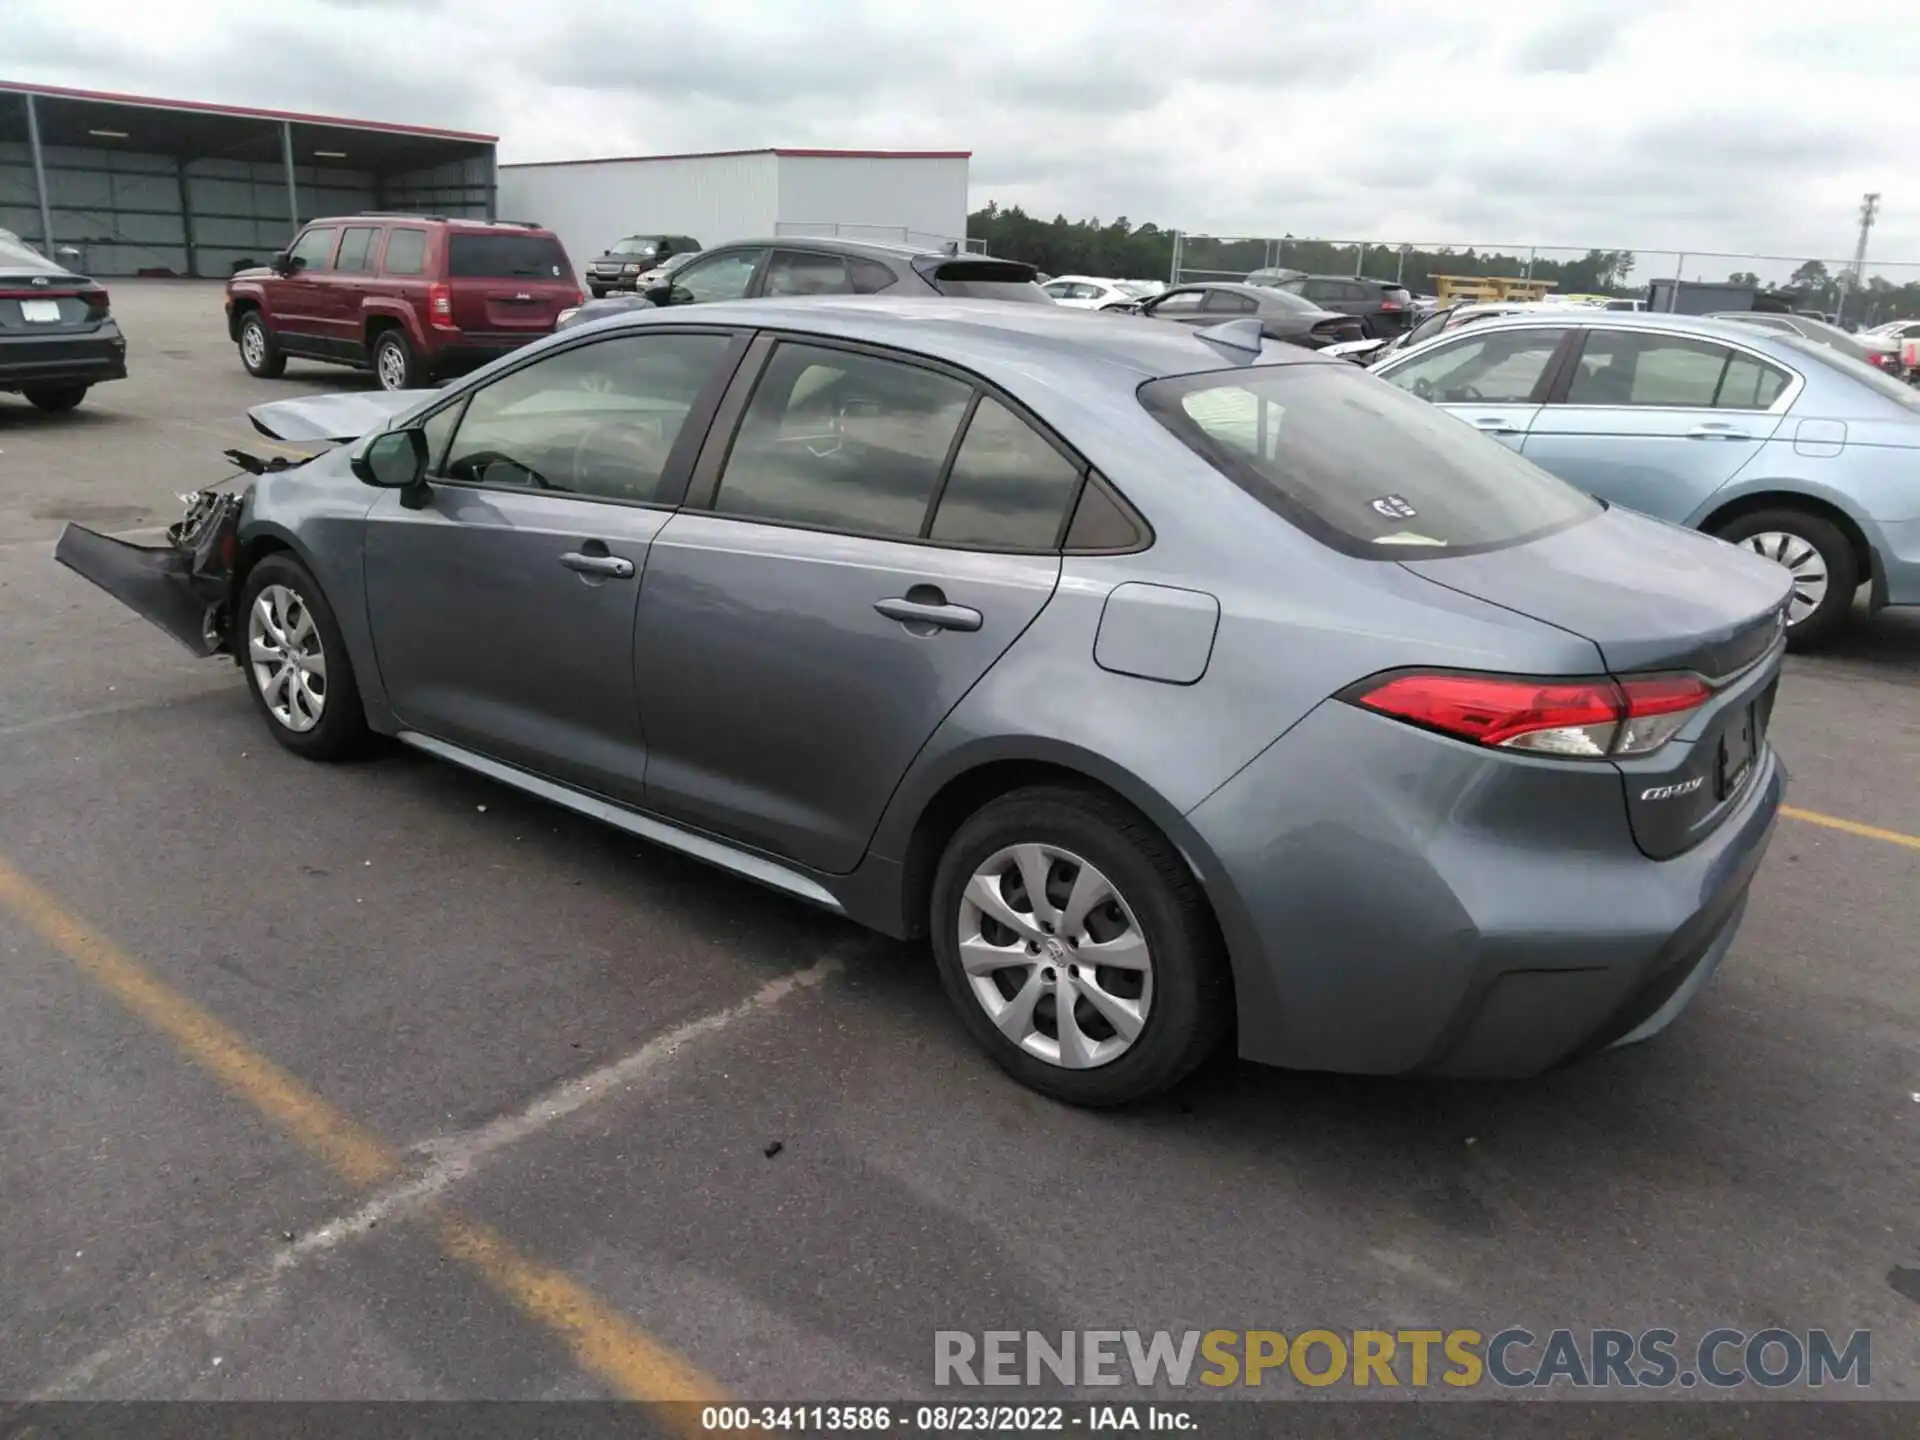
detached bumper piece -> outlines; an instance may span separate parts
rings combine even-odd
[[[167,546],[140,546],[70,523],[56,544],[55,559],[110,594],[202,658],[227,649],[225,634],[237,529],[244,494],[204,492],[196,496],[185,518],[170,528]]]

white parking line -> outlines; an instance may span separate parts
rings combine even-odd
[[[600,1099],[625,1090],[654,1075],[686,1047],[774,1007],[794,993],[818,986],[841,968],[840,957],[830,954],[803,970],[773,978],[742,1001],[674,1027],[614,1061],[561,1083],[519,1110],[467,1130],[416,1144],[408,1153],[424,1164],[372,1195],[364,1204],[311,1230],[276,1251],[266,1263],[210,1293],[174,1307],[105,1346],[32,1394],[32,1400],[78,1398],[102,1375],[112,1373],[118,1394],[138,1394],[137,1383],[143,1371],[179,1354],[182,1333],[215,1339],[271,1303],[280,1281],[305,1262],[375,1231],[380,1225],[419,1216],[472,1174],[490,1157],[537,1134]]]

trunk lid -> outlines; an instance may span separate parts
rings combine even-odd
[[[1474,554],[1399,562],[1424,579],[1546,622],[1593,641],[1612,673],[1684,668],[1714,680],[1748,665],[1779,638],[1790,578],[1784,568],[1712,537],[1661,522],[1620,507],[1611,507],[1596,518],[1527,543]]]
[[[25,271],[0,267],[0,337],[85,333],[94,329],[106,318],[105,292],[85,278],[40,271]],[[90,304],[89,296],[98,299]]]
[[[462,331],[529,336],[551,332],[561,310],[579,302],[580,291],[560,241],[548,234],[511,230],[455,231],[448,238],[448,275],[453,323]]]

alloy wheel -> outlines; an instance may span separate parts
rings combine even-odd
[[[249,367],[257,368],[264,364],[266,353],[266,337],[259,323],[255,322],[243,326],[241,341],[242,356]]]
[[[321,638],[311,612],[302,597],[289,587],[273,583],[262,588],[248,616],[248,655],[258,692],[275,721],[290,730],[300,734],[312,730],[320,721],[325,708],[327,661]]]
[[[1789,625],[1797,624],[1813,613],[1826,597],[1829,585],[1826,562],[1818,549],[1802,537],[1783,531],[1765,531],[1746,537],[1741,543],[1754,552],[1786,568],[1793,579],[1787,617]]]
[[[959,957],[971,992],[1000,1032],[1027,1053],[1061,1068],[1088,1069],[1108,1064],[1129,1051],[1144,1029],[1153,999],[1153,958],[1137,916],[1111,881],[1082,857],[1048,844],[1026,843],[1003,848],[981,864],[967,882],[959,907]]]
[[[398,391],[406,388],[408,362],[406,354],[398,344],[384,344],[379,349],[377,360],[377,377],[383,389],[390,391]]]

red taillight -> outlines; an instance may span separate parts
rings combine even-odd
[[[448,284],[435,282],[428,286],[428,306],[431,325],[441,328],[453,328],[451,305],[451,288]]]
[[[1868,352],[1868,357],[1871,363],[1877,367],[1885,369],[1893,367],[1896,359],[1891,355],[1879,352]]]
[[[1592,758],[1650,753],[1666,743],[1712,695],[1704,681],[1689,675],[1570,681],[1555,681],[1454,673],[1402,673],[1352,697],[1355,704],[1477,744],[1563,757]]]
[[[1380,310],[1384,313],[1392,313],[1399,312],[1403,307],[1397,302],[1390,299],[1380,301]]]
[[[88,318],[96,321],[105,319],[109,312],[109,292],[103,287],[85,293],[84,297],[88,310]]]

